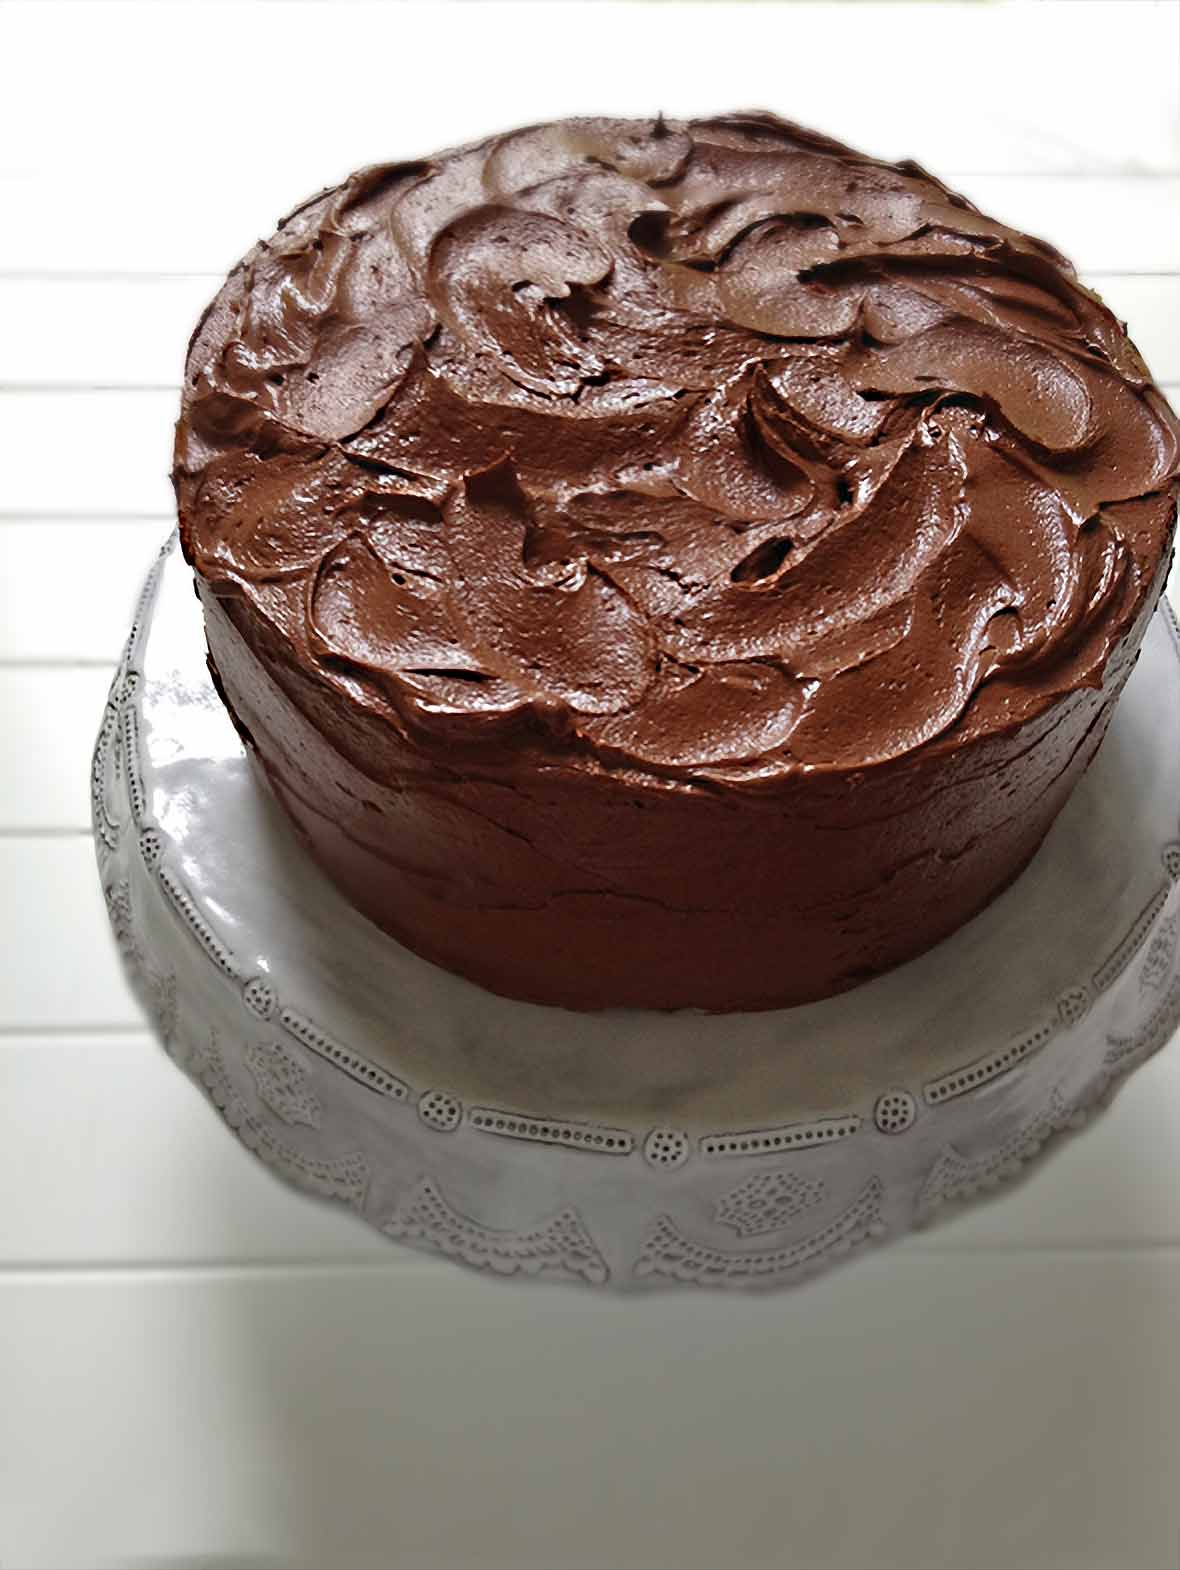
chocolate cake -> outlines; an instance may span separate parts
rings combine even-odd
[[[525,129],[419,161],[367,169],[297,209],[230,274],[190,344],[174,471],[184,551],[195,572],[218,689],[310,851],[362,912],[418,953],[500,993],[566,1007],[757,1009],[824,998],[919,953],[971,918],[1024,868],[1099,746],[1165,579],[1176,509],[1180,429],[1118,321],[1056,250],[987,217],[913,163],[885,164],[764,113],[691,121],[575,120]]]

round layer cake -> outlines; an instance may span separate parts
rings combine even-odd
[[[971,918],[1024,868],[1100,744],[1164,582],[1176,513],[1180,428],[1118,322],[1056,251],[983,215],[916,165],[881,163],[765,113],[692,121],[573,120],[521,130],[420,161],[367,169],[298,209],[234,270],[197,329],[189,351],[174,470],[184,551],[195,572],[218,689],[309,849],[361,912],[425,957],[507,995],[574,1008],[758,1009],[822,999],[919,953]]]

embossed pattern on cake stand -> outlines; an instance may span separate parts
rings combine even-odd
[[[185,567],[170,538],[149,575],[100,725],[91,778],[95,846],[112,929],[138,994],[163,1044],[254,1154],[291,1182],[349,1206],[391,1238],[491,1273],[629,1290],[684,1286],[770,1287],[790,1284],[865,1245],[927,1223],[946,1203],[1000,1184],[1086,1115],[1170,1037],[1180,1018],[1180,704],[1159,705],[1153,695],[1180,686],[1180,637],[1167,607],[1157,615],[1101,753],[1027,873],[981,916],[930,954],[849,994],[801,1009],[750,1015],[568,1013],[499,999],[412,956],[356,914],[309,862],[251,766],[207,676],[200,619]]]

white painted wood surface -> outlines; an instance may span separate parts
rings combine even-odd
[[[0,790],[0,1567],[72,1566],[677,1567],[1170,1567],[1180,1566],[1180,1050],[1173,1046],[1128,1083],[1109,1114],[1006,1196],[783,1299],[614,1301],[488,1282],[389,1247],[336,1209],[292,1194],[239,1148],[146,1034],[116,966],[87,838],[87,751],[140,573],[170,521],[169,443],[186,336],[219,275],[287,206],[351,168],[555,112],[690,112],[761,102],[890,156],[914,155],[981,203],[1063,246],[1124,319],[1160,379],[1180,392],[1180,12],[1173,3],[683,5],[98,4],[0,8],[0,717],[6,735]],[[40,598],[47,563],[59,598]]]

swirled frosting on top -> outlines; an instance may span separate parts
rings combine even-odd
[[[248,602],[294,662],[428,751],[475,748],[490,767],[529,748],[590,768],[627,766],[665,777],[759,780],[802,769],[854,768],[905,755],[939,738],[1011,729],[1078,685],[1094,685],[1157,577],[1175,512],[1179,427],[1118,322],[1056,251],[987,217],[914,164],[884,164],[764,113],[687,122],[576,120],[529,128],[422,161],[367,169],[296,211],[232,273],[191,345],[175,470],[185,550],[218,597]]]

